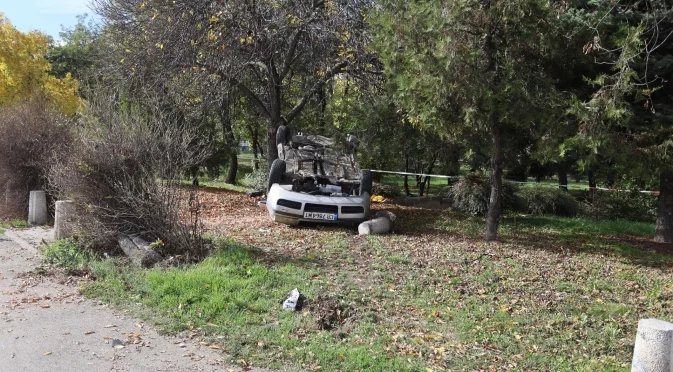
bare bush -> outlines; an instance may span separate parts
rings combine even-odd
[[[164,255],[187,254],[201,254],[203,246],[199,222],[197,201],[180,186],[181,177],[187,169],[204,160],[209,154],[208,147],[202,145],[197,131],[180,121],[180,116],[145,107],[141,110],[118,105],[114,99],[97,99],[90,103],[90,111],[83,117],[75,151],[62,159],[59,164],[51,169],[50,178],[61,196],[73,199],[81,214],[78,223],[80,230],[95,250],[117,250],[117,239],[122,235],[135,235],[153,243],[155,250]],[[188,215],[180,215],[181,210],[189,210]]]
[[[72,138],[70,122],[61,114],[51,108],[47,100],[39,97],[0,109],[0,218],[27,218],[29,193],[32,190],[44,190],[49,189],[47,174],[51,159],[55,153],[65,153],[70,147]]]

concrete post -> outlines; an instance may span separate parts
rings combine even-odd
[[[38,191],[31,191],[29,199],[29,207],[28,222],[33,225],[44,225],[48,222],[47,200],[45,191],[40,190]]]
[[[669,372],[673,371],[672,357],[673,349],[673,324],[671,323],[656,319],[643,319],[639,321],[632,363],[632,372],[639,372],[643,371],[652,372]]]
[[[4,204],[7,208],[8,207],[15,205],[20,199],[20,194],[17,190],[12,190],[9,184],[6,186],[5,193],[5,199]]]
[[[388,233],[392,229],[394,221],[396,220],[396,216],[392,212],[386,211],[380,211],[375,214],[374,219],[367,221],[361,223],[358,227],[359,235],[384,234]]]
[[[358,227],[359,235],[368,235],[385,234],[390,231],[391,223],[390,219],[383,217],[379,217],[368,221],[362,222]]]
[[[74,202],[69,200],[57,201],[55,204],[54,235],[54,240],[66,239],[72,236],[74,232],[73,221],[75,210]]]

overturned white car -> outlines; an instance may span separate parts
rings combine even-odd
[[[266,206],[272,219],[277,222],[293,225],[305,222],[340,223],[359,223],[367,219],[369,214],[372,183],[371,172],[367,170],[361,170],[357,162],[355,151],[357,140],[354,136],[349,136],[344,156],[334,149],[334,141],[327,137],[315,135],[304,136],[300,135],[289,136],[285,126],[281,126],[277,132],[276,140],[279,156],[271,165],[268,184]]]

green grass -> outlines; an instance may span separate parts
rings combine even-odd
[[[519,184],[522,187],[558,187],[559,183],[558,179],[543,179],[538,182],[534,178],[530,178],[526,181],[531,183]],[[571,190],[589,190],[589,185],[587,181],[578,182],[569,180],[568,183],[568,188]]]
[[[0,230],[3,228],[25,228],[30,227],[30,225],[26,220],[18,219],[13,219],[13,220],[2,222],[0,222]]]
[[[383,174],[379,182],[382,185],[389,186],[395,188],[400,194],[404,194],[404,176],[397,175]],[[431,196],[437,196],[442,195],[442,190],[447,187],[447,179],[443,178],[430,178],[430,192],[425,194]],[[409,184],[409,189],[411,193],[416,195],[420,192],[417,186],[416,188],[416,180],[414,176],[409,176],[408,180]]]
[[[171,333],[188,330],[196,330],[215,342],[222,342],[222,347],[237,360],[242,358],[254,365],[261,364],[277,368],[290,364],[295,368],[335,370],[376,370],[383,371],[416,369],[418,364],[385,353],[385,339],[368,339],[369,329],[372,325],[365,322],[357,322],[348,334],[319,329],[318,314],[310,311],[300,312],[289,312],[281,309],[281,303],[291,289],[297,287],[309,298],[315,299],[328,292],[330,283],[320,279],[320,272],[311,261],[282,260],[262,263],[259,251],[228,242],[221,242],[221,249],[199,264],[180,268],[158,269],[146,271],[117,266],[110,262],[99,264],[92,269],[98,280],[84,287],[83,293],[123,306],[139,303],[152,310],[154,322]]]
[[[553,216],[536,217],[525,215],[510,215],[503,218],[503,228],[510,231],[518,229],[531,230],[540,229],[551,230],[568,234],[615,235],[631,235],[647,237],[652,237],[654,233],[654,223],[638,222],[622,220],[592,220],[581,218],[569,218]]]
[[[236,184],[234,185],[228,184],[223,181],[226,176],[227,169],[223,169],[219,180],[213,180],[206,177],[200,177],[199,182],[200,186],[205,187],[211,187],[225,189],[238,192],[244,192],[249,191],[249,188],[243,181],[246,175],[252,172],[252,167],[245,163],[241,162],[238,167],[238,171],[236,177]],[[181,182],[185,185],[191,185],[192,180],[185,180]]]
[[[58,267],[67,269],[70,272],[80,272],[86,270],[89,264],[93,261],[93,257],[89,254],[83,251],[70,239],[64,239],[53,242],[48,245],[41,248],[44,263]]]
[[[652,237],[654,224],[619,221],[596,221],[570,218],[509,215],[502,220],[499,244],[482,243],[484,219],[447,211],[402,210],[399,216],[402,220],[399,231],[391,235],[358,237],[352,231],[335,228],[289,228],[279,226],[260,236],[253,225],[249,231],[234,231],[231,240],[218,242],[219,249],[199,264],[143,270],[105,261],[89,262],[91,273],[98,279],[82,288],[85,294],[138,312],[167,332],[191,331],[227,351],[234,361],[244,359],[254,366],[326,371],[487,370],[504,366],[516,370],[623,370],[629,367],[638,319],[647,318],[673,319],[673,259],[671,255],[645,252],[634,244]],[[295,286],[309,299],[309,306],[299,313],[283,311],[280,303]],[[336,309],[345,317],[335,318]]]
[[[25,228],[30,227],[30,225],[27,221],[19,219],[15,219],[9,222],[9,223],[11,227],[16,228]]]

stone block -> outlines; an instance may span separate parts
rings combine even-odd
[[[150,247],[148,242],[137,236],[121,236],[118,240],[119,245],[124,252],[134,264],[143,267],[150,267],[162,260],[162,257]]]
[[[63,201],[57,201],[55,204],[54,236],[55,241],[56,240],[64,239],[72,237],[74,231],[75,207],[74,201],[65,200]]]
[[[656,319],[643,319],[639,321],[635,344],[631,372],[637,372],[645,371],[650,372],[672,372],[672,367],[671,358],[673,350],[673,324],[668,322]]]
[[[40,190],[36,191],[31,191],[29,198],[29,207],[28,222],[32,225],[39,225],[37,226],[45,225],[48,221],[47,199],[45,191]]]
[[[375,218],[371,220],[363,222],[358,226],[359,235],[368,235],[385,234],[391,231],[393,224],[397,217],[391,212],[387,211],[381,211],[376,213]]]

